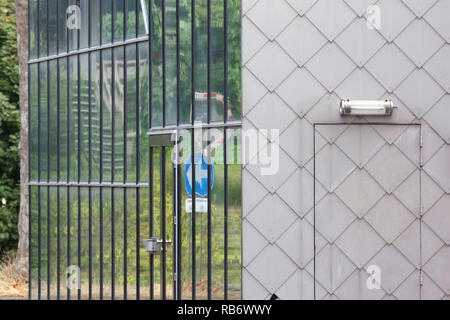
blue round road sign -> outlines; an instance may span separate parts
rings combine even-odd
[[[208,186],[208,166],[202,153],[200,152],[194,154],[195,168],[195,194],[201,197],[206,197],[208,193],[207,184]],[[188,195],[192,198],[192,155],[189,155],[187,160],[185,164],[184,176],[185,184],[185,188]],[[210,189],[212,190],[214,183],[214,168],[215,167],[211,166],[211,178]]]

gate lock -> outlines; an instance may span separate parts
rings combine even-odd
[[[156,254],[154,255],[160,254],[163,250],[163,242],[165,242],[166,246],[166,252],[167,250],[167,245],[170,245],[172,241],[170,240],[165,240],[158,238],[152,238],[148,239],[143,239],[143,242],[147,252],[151,254]]]

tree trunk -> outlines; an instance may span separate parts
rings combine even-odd
[[[19,234],[19,240],[17,256],[17,270],[26,276],[28,273],[29,249],[29,201],[28,178],[29,167],[28,156],[28,82],[28,0],[15,0],[15,9],[18,47],[19,69],[20,95],[20,112],[21,116],[20,137],[20,142],[19,146],[20,152],[20,178],[21,192],[18,228]]]

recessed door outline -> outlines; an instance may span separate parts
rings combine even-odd
[[[422,149],[421,126],[417,124],[354,123],[324,124],[314,124],[314,210],[313,214],[314,234],[314,257],[313,270],[315,299],[376,299],[399,298],[420,299],[422,279],[421,243],[422,207],[421,201]]]

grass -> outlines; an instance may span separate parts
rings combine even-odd
[[[13,250],[0,258],[0,299],[22,299],[27,297],[28,293],[28,280],[16,270],[15,266],[16,258],[16,254]]]

